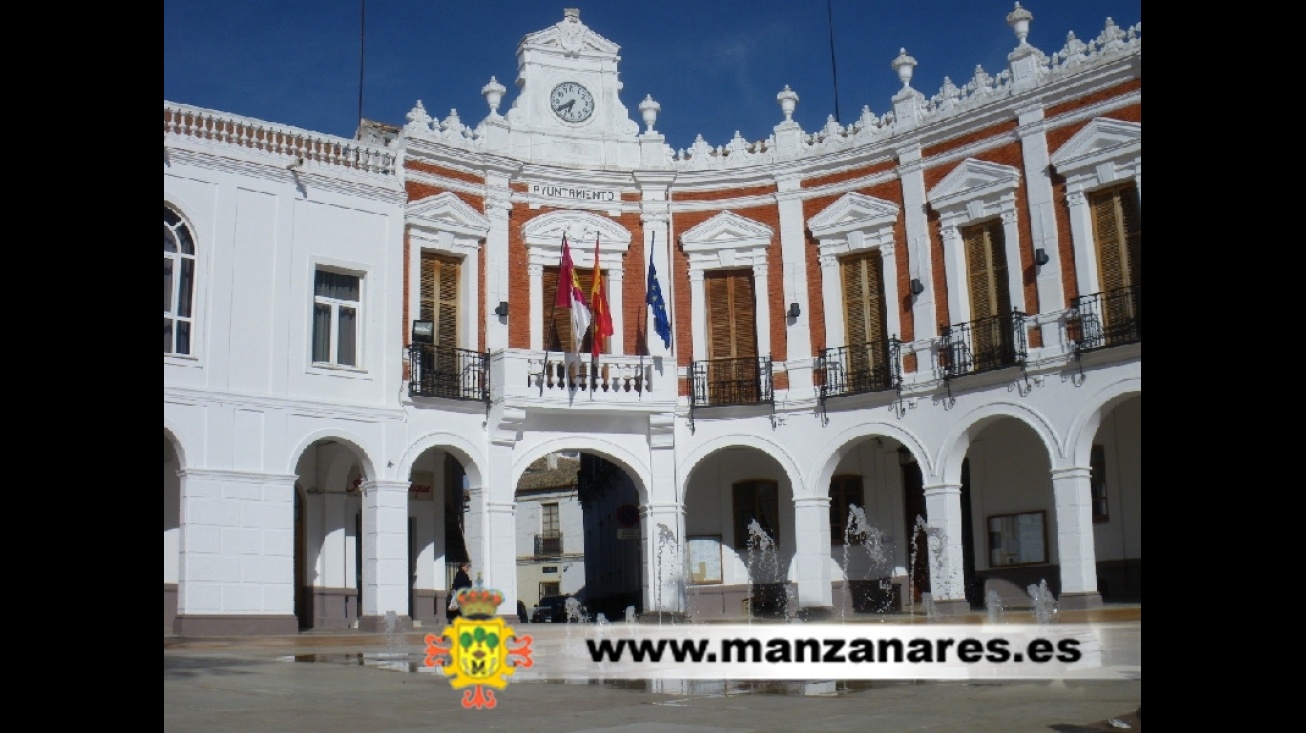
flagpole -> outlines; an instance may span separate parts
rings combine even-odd
[[[639,368],[640,382],[641,387],[638,399],[642,401],[642,396],[647,387],[647,380],[645,379],[644,364],[644,358],[645,354],[648,350],[646,329],[647,325],[648,295],[649,290],[648,273],[647,269],[645,270],[646,278],[646,299],[645,306],[641,312],[642,326],[638,329],[642,343],[641,343]],[[653,231],[650,243],[650,259],[652,256],[653,250],[656,240],[656,231]]]

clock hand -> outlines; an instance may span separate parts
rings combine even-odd
[[[575,103],[574,98],[566,103],[555,108],[555,112],[561,112],[564,110],[569,110],[573,107]]]

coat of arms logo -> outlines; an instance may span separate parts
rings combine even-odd
[[[443,630],[441,635],[427,634],[425,666],[440,666],[445,675],[451,677],[451,687],[463,690],[462,705],[465,709],[492,709],[498,704],[493,690],[504,690],[509,679],[519,669],[533,666],[533,639],[529,635],[518,637],[515,630],[493,615],[504,598],[499,590],[482,588],[482,579],[478,574],[476,586],[459,591],[457,598],[462,614]]]

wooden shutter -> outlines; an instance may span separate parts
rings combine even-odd
[[[992,221],[963,229],[963,239],[967,254],[972,320],[1011,313],[1005,253],[1005,243],[1001,220]]]
[[[577,352],[573,345],[570,309],[554,306],[561,267],[547,267],[543,269],[542,284],[544,307],[543,340],[546,350],[556,351]],[[593,268],[577,268],[575,271],[583,293],[588,301],[593,280]],[[589,353],[592,342],[592,330],[584,335],[578,350]]]
[[[882,365],[880,356],[886,336],[886,312],[883,291],[883,259],[878,249],[846,257],[841,260],[845,321],[846,343],[849,355],[849,368],[855,372],[861,372]]]
[[[434,345],[453,349],[459,346],[459,261],[453,257],[423,250],[421,264],[420,303],[420,319],[432,321],[434,325]]]
[[[708,359],[757,357],[756,310],[752,274],[750,270],[710,271],[705,274],[705,289],[708,312]]]
[[[1141,283],[1141,220],[1136,187],[1131,184],[1104,191],[1092,192],[1089,196],[1094,222],[1094,237],[1098,252],[1101,291],[1107,292]]]
[[[981,370],[1007,363],[1007,352],[1014,339],[1008,318],[1012,311],[1008,284],[1004,237],[1001,220],[993,220],[963,229],[963,240],[966,250],[973,326],[971,344],[973,369]]]

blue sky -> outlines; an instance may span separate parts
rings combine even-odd
[[[699,133],[712,145],[725,145],[737,130],[749,141],[765,138],[783,118],[774,96],[787,84],[801,96],[794,118],[809,133],[836,112],[835,74],[839,122],[849,124],[867,104],[877,116],[889,110],[900,84],[890,64],[903,46],[918,63],[912,85],[928,96],[937,93],[946,75],[959,86],[972,78],[976,65],[995,75],[1017,42],[1004,17],[1015,7],[1011,0],[769,0],[702,2],[663,0],[653,3],[516,0],[451,3],[434,0],[371,0],[366,3],[363,69],[363,117],[399,125],[418,98],[437,120],[456,107],[463,122],[473,127],[489,113],[480,91],[492,74],[509,89],[499,110],[505,114],[515,98],[516,46],[523,36],[561,21],[564,7],[579,7],[584,24],[621,47],[622,102],[639,122],[638,103],[649,93],[663,106],[656,127],[676,150],[690,146]],[[350,138],[357,128],[360,79],[360,0],[164,0],[164,99]],[[1034,14],[1028,41],[1048,54],[1061,49],[1070,30],[1082,41],[1097,37],[1109,16],[1124,30],[1141,21],[1141,0],[1027,0],[1021,4]],[[831,15],[833,19],[834,73],[831,67]]]

